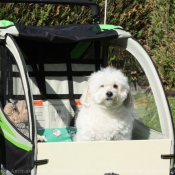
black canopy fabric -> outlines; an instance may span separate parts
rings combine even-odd
[[[107,30],[101,31],[100,27],[98,24],[90,25],[81,25],[83,24],[75,25],[71,25],[51,26],[26,26],[19,24],[15,24],[16,27],[19,33],[19,37],[22,37],[26,39],[38,40],[47,42],[58,43],[78,42],[81,41],[87,41],[91,40],[92,41],[104,39],[113,38],[119,37],[116,31],[114,30]]]

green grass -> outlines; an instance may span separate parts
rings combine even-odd
[[[157,108],[155,104],[155,102],[153,96],[149,94],[143,93],[135,93],[137,94],[133,94],[135,103],[135,109],[141,118],[144,124],[149,127],[157,131],[161,132],[161,128],[158,115]],[[173,97],[168,97],[168,99],[173,118],[173,122],[175,123],[175,98]]]
[[[174,125],[175,123],[175,97],[168,97],[168,99],[170,107],[172,113]]]

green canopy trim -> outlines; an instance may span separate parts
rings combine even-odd
[[[0,27],[6,27],[14,25],[14,23],[10,21],[6,20],[0,20]]]
[[[84,53],[90,45],[92,43],[89,41],[85,42],[79,42],[71,52],[70,54],[71,58],[76,59],[80,58]]]
[[[118,26],[107,24],[99,24],[100,28],[102,31],[106,30],[119,29],[124,29],[120,26]]]

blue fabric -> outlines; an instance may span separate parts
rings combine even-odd
[[[76,128],[72,127],[67,127],[69,128],[53,128],[39,129],[37,132],[37,134],[44,137],[46,142],[72,142],[72,139],[74,135],[76,132]]]

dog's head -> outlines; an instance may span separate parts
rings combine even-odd
[[[82,104],[87,105],[87,106],[92,103],[94,103],[106,108],[114,108],[123,104],[124,104],[124,106],[128,108],[132,107],[133,104],[127,77],[119,70],[116,69],[111,67],[106,67],[108,68],[103,68],[99,71],[94,73],[90,76],[86,86],[81,97],[81,100]]]

